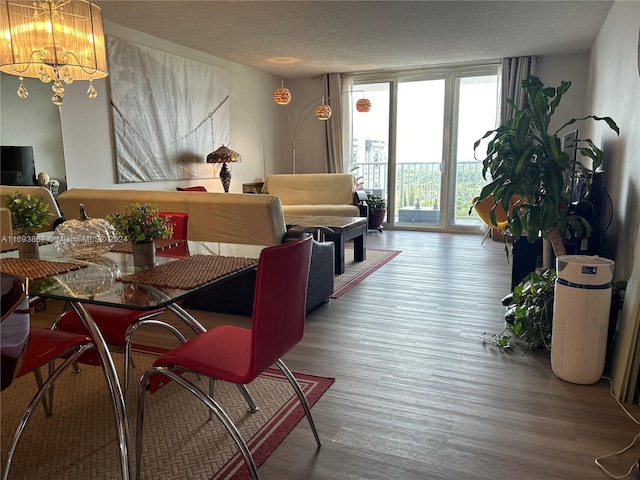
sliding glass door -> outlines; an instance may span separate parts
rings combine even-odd
[[[399,225],[411,224],[428,225],[439,225],[442,200],[443,159],[446,146],[444,140],[445,79],[441,79],[425,80],[399,82],[397,86],[397,108],[395,165],[396,175],[395,204],[395,223]]]
[[[482,176],[482,163],[474,158],[473,143],[487,131],[496,127],[498,96],[498,65],[480,68],[451,70],[424,73],[367,83],[357,83],[354,88],[372,101],[373,106],[369,114],[354,114],[353,127],[351,169],[359,177],[366,191],[385,197],[388,202],[387,223],[401,228],[453,230],[477,228],[482,225],[476,214],[468,215],[471,201],[479,192],[485,182]],[[477,157],[482,158],[483,146],[479,146]],[[354,95],[354,101],[361,97]]]

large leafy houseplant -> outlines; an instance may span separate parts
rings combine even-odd
[[[474,151],[483,140],[490,137],[483,162],[483,177],[490,181],[481,191],[478,202],[490,196],[509,214],[506,229],[516,240],[525,232],[529,242],[534,242],[540,235],[551,240],[555,256],[566,254],[563,238],[569,238],[573,235],[590,235],[592,226],[582,217],[570,212],[571,180],[577,173],[583,175],[589,187],[594,172],[602,165],[603,153],[590,139],[576,139],[574,146],[581,155],[591,159],[591,165],[587,166],[570,158],[567,152],[563,151],[561,139],[558,135],[564,128],[578,121],[589,119],[605,122],[619,136],[619,129],[611,118],[591,115],[578,119],[570,119],[554,132],[548,132],[551,120],[563,96],[571,86],[571,82],[563,81],[559,87],[545,87],[537,77],[531,76],[521,83],[526,95],[526,106],[520,111],[511,99],[507,101],[515,110],[514,118],[498,128],[487,132],[482,138],[474,143]],[[520,203],[511,202],[514,196],[520,197]],[[491,211],[492,220],[495,224],[495,213]]]

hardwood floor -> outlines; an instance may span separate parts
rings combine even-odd
[[[482,342],[482,332],[493,333],[502,330],[504,309],[499,300],[509,292],[510,271],[501,242],[487,241],[481,246],[481,236],[395,231],[369,234],[367,248],[400,249],[402,253],[349,292],[309,313],[304,340],[284,359],[292,370],[335,377],[337,381],[312,409],[324,446],[317,450],[307,422],[302,421],[259,470],[262,480],[344,479],[355,480],[545,479],[583,480],[608,478],[594,463],[594,458],[624,448],[638,432],[639,426],[628,418],[610,395],[607,381],[587,386],[569,384],[552,375],[548,352],[509,353]],[[603,462],[617,475],[624,474],[640,455],[640,446],[634,447],[619,460]],[[244,318],[199,312],[198,317],[207,327],[222,321],[246,323]],[[56,304],[34,317],[34,322],[48,323]],[[631,414],[640,419],[640,407],[630,406]],[[146,340],[162,344],[163,338],[150,337]]]

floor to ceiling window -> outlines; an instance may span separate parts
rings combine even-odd
[[[479,67],[426,71],[377,79],[370,77],[356,78],[354,102],[363,95],[371,100],[373,106],[370,113],[354,115],[353,124],[351,169],[360,178],[366,191],[386,198],[388,203],[387,223],[398,227],[428,229],[458,230],[478,227],[482,224],[475,214],[468,214],[471,201],[479,192],[485,182],[482,176],[482,163],[474,158],[473,143],[496,126],[499,84],[498,65]],[[482,158],[483,148],[481,144],[475,156]]]

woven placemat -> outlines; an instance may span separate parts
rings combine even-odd
[[[87,265],[69,262],[58,262],[35,259],[11,258],[2,258],[0,261],[0,271],[28,278],[32,280],[43,278],[53,275],[75,270],[86,267]]]
[[[257,264],[258,260],[253,258],[206,255],[196,255],[123,277],[121,282],[151,285],[162,288],[187,289],[195,288],[246,268]]]
[[[158,239],[154,241],[155,249],[157,251],[162,250],[180,245],[186,243],[186,240],[162,239]],[[118,253],[132,253],[132,244],[129,242],[116,242],[110,251]]]

